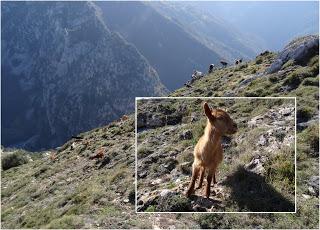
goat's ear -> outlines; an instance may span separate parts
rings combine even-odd
[[[206,101],[203,105],[204,111],[206,115],[210,120],[214,120],[214,116],[212,115],[211,110],[209,107],[208,103]]]

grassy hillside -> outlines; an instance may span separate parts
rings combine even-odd
[[[272,74],[267,74],[263,71],[275,60],[276,53],[268,53],[259,56],[254,60],[239,66],[216,70],[213,74],[207,76],[197,81],[190,87],[184,87],[174,92],[170,96],[297,96],[297,119],[298,123],[297,144],[297,213],[291,214],[161,214],[135,214],[134,201],[134,116],[130,115],[128,120],[122,121],[116,121],[108,125],[80,135],[83,139],[75,143],[72,139],[53,153],[48,154],[44,153],[33,155],[31,159],[21,161],[18,166],[1,171],[1,223],[3,228],[132,228],[168,228],[173,226],[179,228],[318,228],[319,220],[317,184],[319,148],[318,112],[319,68],[318,53],[307,60],[305,64],[296,64],[292,61],[288,61],[280,70]],[[100,152],[104,153],[101,159],[91,159]],[[9,154],[6,150],[2,155],[2,161]],[[275,187],[278,180],[272,180]],[[239,202],[234,205],[239,206]]]

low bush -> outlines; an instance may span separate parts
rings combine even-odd
[[[263,61],[263,57],[259,56],[258,56],[255,61],[255,64],[261,64]]]
[[[183,196],[178,195],[174,194],[168,194],[167,196],[161,197],[160,197],[158,201],[157,210],[161,212],[187,212],[192,210],[190,201],[189,200],[189,199]]]
[[[285,69],[286,68],[294,65],[294,60],[291,59],[285,63],[282,67],[282,69]]]
[[[228,222],[224,220],[222,215],[218,214],[202,214],[198,217],[197,221],[202,229],[214,229],[218,228],[220,229],[227,228],[231,228],[231,226]]]
[[[297,122],[305,122],[309,120],[312,116],[314,112],[314,109],[310,107],[306,106],[304,107],[298,108],[297,113]]]
[[[302,151],[309,155],[314,156],[318,156],[319,154],[319,128],[317,124],[315,124],[310,126],[301,132],[298,136],[300,145],[299,146]]]
[[[306,78],[302,83],[303,85],[308,86],[318,86],[319,84],[319,78]]]
[[[138,147],[137,154],[138,158],[143,158],[147,156],[152,153],[152,150],[145,147],[140,147],[139,149]]]
[[[300,84],[305,78],[314,77],[315,77],[314,72],[311,67],[306,67],[304,68],[300,68],[296,70],[289,75],[288,76],[285,80],[284,83],[284,85],[288,85],[292,87],[293,88],[297,88]]]
[[[23,164],[28,163],[29,159],[28,161],[27,153],[23,151],[15,151],[17,152],[9,153],[7,154],[2,157],[2,168],[3,170],[7,170],[13,167],[15,167]]]
[[[268,181],[275,185],[280,184],[279,188],[286,188],[289,192],[294,192],[295,186],[295,176],[294,157],[293,159],[294,151],[289,150],[291,151],[285,151],[270,158],[266,164],[267,176],[266,176]]]

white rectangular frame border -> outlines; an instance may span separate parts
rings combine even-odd
[[[184,214],[182,213],[197,214],[195,213],[202,214],[227,213],[237,213],[241,214],[248,213],[246,214],[265,213],[276,213],[274,214],[281,213],[296,213],[297,211],[297,134],[297,102],[296,97],[135,97],[135,213],[140,214],[162,214],[177,213]],[[294,99],[295,109],[295,116],[294,114],[295,122],[295,126],[294,130],[295,136],[295,140],[294,144],[295,154],[294,160],[295,168],[295,208],[294,212],[138,212],[137,209],[137,153],[137,101],[144,99],[290,99]]]

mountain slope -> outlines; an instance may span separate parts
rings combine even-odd
[[[6,2],[1,4],[2,15],[2,112],[2,143],[6,146],[14,145],[36,150],[58,146],[75,134],[107,123],[134,109],[134,96],[145,96],[162,95],[167,92],[165,88],[161,83],[156,72],[134,46],[130,45],[120,36],[109,30],[101,19],[97,8],[93,3],[81,2],[28,2],[22,3]]]
[[[173,90],[180,87],[192,73],[194,69],[205,71],[211,63],[218,63],[221,58],[217,53],[209,49],[194,38],[182,28],[171,20],[158,13],[155,9],[141,2],[95,2],[100,7],[104,21],[111,29],[118,32],[128,41],[135,45],[140,52],[147,58],[150,63],[158,72],[161,80],[168,89]]]
[[[232,24],[214,14],[202,7],[201,6],[205,3],[193,2],[150,2],[149,4],[160,13],[179,25],[192,36],[224,59],[232,62],[236,59],[242,58],[247,59],[251,59],[261,50],[265,49],[258,40],[252,38],[252,36],[248,36],[240,32],[237,28],[237,23],[235,22]],[[207,2],[206,5],[214,5],[214,2]]]
[[[268,213],[252,214],[248,213],[208,214],[135,214],[133,198],[134,168],[134,116],[130,115],[128,120],[113,122],[107,126],[96,129],[80,135],[83,139],[79,141],[71,140],[56,151],[51,157],[46,154],[32,155],[34,161],[2,171],[2,208],[1,219],[3,228],[41,227],[70,228],[115,228],[119,227],[156,228],[186,228],[298,228],[319,228],[319,212],[317,207],[319,200],[317,190],[319,177],[319,129],[318,124],[319,74],[319,53],[314,54],[302,64],[290,59],[278,70],[274,73],[268,75],[265,71],[274,60],[281,56],[274,53],[266,53],[258,56],[255,60],[240,65],[217,70],[213,73],[197,81],[190,87],[185,87],[173,92],[170,96],[198,96],[227,95],[233,92],[235,96],[241,95],[256,96],[297,96],[297,213],[290,214],[280,213]],[[104,156],[100,159],[90,159],[101,151],[100,147],[104,147]],[[2,155],[3,159],[10,156],[12,150],[6,150]],[[318,39],[313,37],[301,39],[295,42],[303,46],[305,39]],[[164,132],[159,132],[161,138]],[[250,158],[244,162],[250,162]]]

